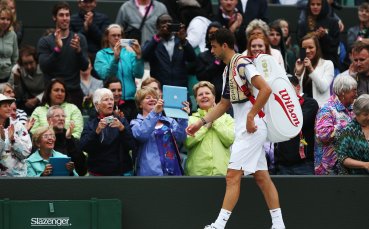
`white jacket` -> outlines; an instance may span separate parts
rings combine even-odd
[[[312,71],[309,75],[312,81],[312,85],[313,97],[318,103],[320,108],[324,103],[326,103],[327,102],[330,96],[330,87],[332,82],[334,78],[334,67],[332,61],[320,58],[319,62],[318,63],[313,72]],[[296,75],[300,82],[301,89],[301,93],[303,93],[303,89],[302,85],[303,79],[305,72],[305,67],[301,75]]]

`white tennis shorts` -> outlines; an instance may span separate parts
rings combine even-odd
[[[256,116],[254,120],[258,128],[256,132],[252,133],[247,133],[246,128],[246,116],[250,107],[243,103],[233,106],[235,115],[236,133],[235,140],[231,148],[231,154],[229,164],[227,168],[237,170],[244,170],[244,175],[248,175],[260,170],[268,170],[267,163],[263,146],[266,140],[267,136],[267,132],[266,125],[263,119]]]

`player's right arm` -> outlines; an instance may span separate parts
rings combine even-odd
[[[231,105],[230,100],[223,98],[222,98],[220,102],[208,113],[207,113],[203,119],[204,119],[206,123],[212,122],[216,120],[216,119],[220,117],[229,109]],[[197,131],[204,125],[203,120],[199,120],[194,123],[190,125],[186,128],[186,133],[191,136],[194,136]]]

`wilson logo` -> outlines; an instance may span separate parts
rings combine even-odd
[[[70,219],[69,217],[53,217],[51,218],[31,218],[31,226],[34,227],[54,226],[61,227],[68,227],[72,225],[73,224],[69,223]]]
[[[295,107],[291,100],[290,96],[287,91],[288,90],[284,89],[279,91],[280,97],[277,94],[273,93],[274,95],[275,100],[278,102],[283,109],[286,115],[293,126],[298,127],[298,126],[300,123],[300,122],[295,112],[294,113]]]

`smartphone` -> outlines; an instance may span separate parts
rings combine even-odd
[[[306,49],[305,48],[301,48],[299,53],[299,57],[302,62],[305,58],[306,56]]]
[[[121,38],[120,43],[122,47],[131,46],[133,44],[133,40],[131,39],[122,39]]]
[[[180,30],[181,26],[181,24],[179,23],[171,23],[169,24],[168,25],[168,30],[171,32],[178,32]]]

